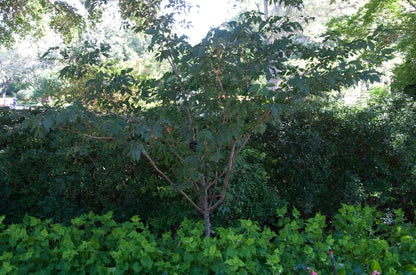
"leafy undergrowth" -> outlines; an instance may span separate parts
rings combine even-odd
[[[267,228],[262,229],[254,222],[242,219],[239,227],[229,228],[217,228],[213,238],[202,237],[203,224],[185,220],[179,230],[174,233],[168,232],[159,237],[151,233],[137,217],[133,217],[131,221],[117,224],[114,220],[111,212],[101,217],[92,213],[73,219],[70,226],[65,226],[27,216],[21,224],[6,225],[0,222],[0,274],[25,274],[41,272],[45,274],[226,274],[333,274],[333,268],[328,250],[332,250],[338,274],[416,274],[416,229],[414,224],[406,223],[400,210],[387,214],[383,214],[370,207],[356,207],[344,205],[327,228],[326,217],[319,214],[307,220],[300,219],[296,210],[290,214],[283,208],[278,212],[280,231],[274,232]]]

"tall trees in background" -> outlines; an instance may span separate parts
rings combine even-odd
[[[21,94],[25,97],[30,97],[42,81],[46,81],[49,77],[42,71],[46,69],[47,65],[37,60],[38,56],[36,41],[45,36],[51,29],[59,33],[64,40],[69,43],[84,29],[86,23],[85,19],[77,9],[63,1],[35,0],[12,0],[10,1],[0,1],[0,14],[1,18],[0,31],[0,46],[2,47],[0,55],[0,81],[9,83],[3,86],[2,95],[6,97],[6,93],[15,96],[18,91],[22,90]],[[27,38],[31,40],[26,41],[27,47],[23,50],[24,54],[13,49],[14,45],[21,40]],[[32,55],[27,53],[32,52]]]
[[[12,96],[24,101],[42,101],[52,98],[56,100],[64,97],[73,98],[79,91],[70,96],[68,95],[76,89],[82,90],[81,84],[75,87],[74,83],[70,83],[58,79],[57,71],[62,67],[60,60],[72,58],[73,62],[77,62],[77,55],[82,54],[86,46],[93,47],[100,44],[106,45],[108,54],[112,63],[128,63],[136,68],[139,73],[145,72],[150,74],[158,69],[153,69],[153,54],[144,52],[149,44],[143,34],[135,34],[130,30],[123,28],[123,22],[120,17],[120,10],[116,3],[109,4],[107,8],[99,11],[91,9],[92,2],[85,3],[85,9],[81,4],[73,7],[62,1],[41,1],[35,6],[39,8],[38,18],[31,18],[31,14],[36,10],[28,10],[36,1],[29,2],[31,3],[11,1],[6,3],[1,3],[3,8],[2,12],[5,31],[10,31],[11,40],[7,40],[7,35],[0,37],[0,45],[3,46],[0,51],[0,81],[6,85],[2,85],[2,96]],[[17,27],[6,27],[12,24],[18,25],[28,23],[24,29]],[[17,16],[23,16],[28,21],[20,22]],[[56,18],[59,14],[60,21]],[[63,45],[68,45],[65,50]],[[98,2],[104,4],[103,0]]]

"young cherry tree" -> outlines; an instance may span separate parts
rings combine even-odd
[[[300,29],[300,25],[278,17],[264,18],[260,13],[250,12],[241,15],[238,21],[226,23],[222,27],[211,30],[200,44],[191,47],[183,40],[167,32],[154,30],[147,31],[153,35],[154,49],[159,53],[159,57],[169,62],[172,70],[159,79],[151,82],[149,86],[141,84],[141,89],[153,100],[158,102],[157,114],[151,124],[138,123],[130,126],[132,132],[142,136],[146,132],[147,138],[137,148],[136,157],[139,153],[150,161],[155,170],[181,194],[202,216],[205,222],[204,235],[208,236],[212,233],[210,221],[213,211],[225,200],[232,175],[236,158],[254,133],[263,131],[270,120],[277,118],[284,105],[295,99],[304,97],[311,93],[328,91],[343,85],[350,85],[362,77],[375,77],[374,73],[366,68],[363,61],[361,69],[355,70],[357,63],[338,61],[347,57],[339,53],[341,49],[347,51],[350,56],[357,48],[357,44],[324,47],[296,42],[294,34]],[[277,80],[279,84],[267,82],[271,79]],[[273,41],[270,37],[280,37]]]
[[[152,98],[156,98],[160,105],[157,109],[159,113],[157,122],[150,127],[154,136],[150,136],[148,143],[139,149],[142,155],[148,159],[157,172],[185,197],[202,216],[205,222],[205,235],[209,236],[211,232],[210,220],[212,212],[225,200],[236,158],[253,134],[265,128],[265,124],[272,116],[272,109],[277,116],[277,110],[271,92],[266,85],[271,66],[277,71],[288,72],[287,57],[280,52],[286,47],[286,54],[291,55],[295,48],[289,45],[289,38],[269,44],[265,44],[266,36],[274,32],[280,32],[282,28],[294,28],[288,23],[276,28],[273,22],[262,21],[259,14],[250,13],[242,16],[240,22],[232,22],[211,31],[201,43],[193,47],[179,40],[164,44],[164,40],[156,42],[162,58],[166,58],[173,70],[146,89],[153,91]],[[161,159],[154,158],[154,151],[160,151],[156,156],[163,155],[163,161],[167,161],[168,167],[160,163]],[[138,124],[138,129],[139,133],[142,126]],[[177,44],[172,48],[172,42]]]
[[[143,8],[140,17],[140,24],[131,26],[138,31],[145,31],[152,36],[152,48],[159,61],[167,61],[171,70],[157,79],[137,80],[126,70],[108,72],[105,65],[95,69],[95,76],[86,83],[88,94],[80,101],[84,104],[94,105],[94,112],[84,108],[80,112],[71,107],[56,115],[39,118],[28,124],[39,129],[39,125],[48,131],[58,128],[76,131],[87,138],[95,138],[124,144],[134,158],[146,158],[157,173],[188,201],[201,215],[205,222],[204,236],[211,236],[211,219],[214,211],[226,198],[236,159],[253,134],[264,131],[267,122],[277,118],[287,104],[312,93],[319,93],[349,85],[362,78],[374,80],[377,74],[367,67],[367,60],[353,60],[351,56],[369,45],[364,41],[347,44],[336,38],[328,36],[320,43],[299,42],[297,31],[301,29],[300,24],[275,16],[265,18],[257,12],[243,13],[238,20],[227,23],[210,31],[202,42],[194,46],[187,43],[185,37],[178,37],[173,31],[173,17],[168,15],[154,16],[150,9]],[[138,107],[137,101],[144,102],[146,106],[156,106],[145,110]]]

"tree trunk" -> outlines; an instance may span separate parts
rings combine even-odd
[[[264,18],[266,21],[269,16],[269,9],[268,2],[267,0],[263,0],[264,14]]]
[[[1,103],[3,104],[0,104],[1,105],[7,106],[5,105],[7,105],[6,102],[6,92],[1,92],[1,97],[3,102]]]
[[[204,236],[209,237],[211,236],[211,232],[210,215],[210,211],[207,211],[207,209],[204,209],[203,213],[204,223]]]
[[[210,208],[208,196],[208,191],[209,190],[205,189],[205,195],[202,199],[202,213],[204,221],[204,236],[209,237],[211,236],[211,230],[210,215],[211,209],[208,208]]]

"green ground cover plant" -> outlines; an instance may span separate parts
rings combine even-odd
[[[273,231],[266,227],[261,229],[257,223],[247,220],[241,220],[239,226],[226,228],[214,228],[214,237],[203,237],[203,223],[184,220],[176,233],[166,232],[158,237],[151,233],[137,215],[125,223],[115,223],[111,212],[101,216],[90,213],[72,220],[69,226],[54,223],[27,216],[22,223],[7,225],[2,222],[0,226],[0,274],[26,274],[30,273],[47,274],[305,274],[315,272],[319,274],[333,274],[331,261],[328,251],[332,249],[338,274],[372,274],[376,270],[382,274],[416,274],[416,255],[415,224],[405,222],[401,209],[387,213],[378,212],[375,208],[343,205],[327,228],[326,216],[318,214],[307,220],[300,218],[296,209],[290,212],[285,208],[281,208],[277,214],[279,230]]]

